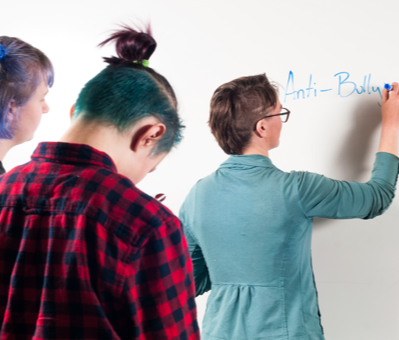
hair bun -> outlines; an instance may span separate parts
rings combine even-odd
[[[156,47],[156,40],[152,37],[151,28],[149,24],[148,24],[143,31],[139,31],[127,26],[121,26],[122,29],[115,32],[106,40],[99,44],[99,46],[103,46],[112,41],[115,41],[116,48],[116,52],[119,58],[131,62],[136,61],[140,62],[144,60],[148,60],[153,53]],[[108,62],[112,62],[115,58],[103,58]]]

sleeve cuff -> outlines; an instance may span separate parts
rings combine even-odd
[[[393,185],[395,185],[398,173],[399,167],[399,158],[391,153],[381,152],[377,152],[374,167],[372,173],[372,179],[378,179],[383,180]]]

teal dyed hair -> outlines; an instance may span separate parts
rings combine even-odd
[[[115,33],[100,46],[112,40],[116,40],[118,57],[104,58],[110,65],[98,74],[87,83],[79,94],[72,117],[81,117],[88,121],[95,121],[113,125],[121,132],[125,131],[130,128],[141,119],[148,117],[155,117],[166,126],[166,130],[152,154],[168,152],[179,143],[182,137],[181,133],[183,127],[177,112],[177,101],[173,90],[168,81],[161,75],[152,69],[142,65],[142,60],[148,59],[155,49],[156,45],[149,28],[147,33],[139,32],[128,27],[123,27],[124,29]]]

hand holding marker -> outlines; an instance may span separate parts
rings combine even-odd
[[[384,84],[384,89],[388,90],[389,91],[393,90],[393,86],[390,84],[386,84],[388,83]]]

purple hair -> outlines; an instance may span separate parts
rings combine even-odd
[[[54,70],[51,62],[45,54],[38,49],[23,41],[17,38],[5,36],[0,36],[0,45],[2,53],[2,58],[0,58],[0,139],[12,139],[14,135],[14,131],[11,126],[12,120],[9,119],[8,115],[10,103],[14,102],[17,108],[23,107],[36,90],[41,81],[45,80],[50,88],[53,84],[54,80]]]
[[[157,45],[155,40],[152,36],[151,26],[149,24],[141,30],[136,30],[128,26],[121,25],[122,30],[116,31],[107,39],[98,45],[100,48],[110,42],[115,41],[115,47],[118,57],[103,58],[108,64],[119,65],[122,63],[126,63],[130,65],[134,61],[139,63],[150,58],[155,50]]]

